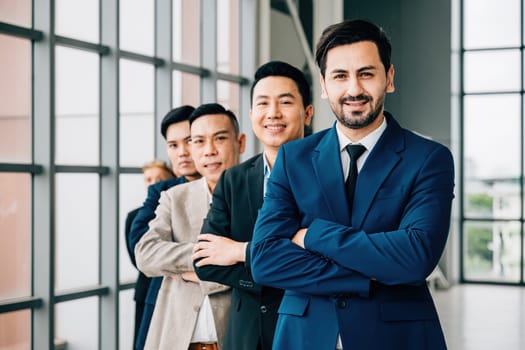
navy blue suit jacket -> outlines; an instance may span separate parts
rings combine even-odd
[[[256,283],[287,289],[280,308],[274,343],[277,349],[294,348],[318,350],[335,348],[338,332],[341,336],[343,348],[372,350],[395,349],[445,349],[446,345],[437,314],[425,281],[440,259],[448,236],[454,181],[453,158],[446,147],[401,128],[391,115],[386,113],[387,127],[368,157],[358,176],[351,218],[345,195],[338,140],[335,127],[281,147],[269,181],[263,206],[259,213],[252,242],[252,272]],[[308,228],[303,249],[290,241],[299,228]]]

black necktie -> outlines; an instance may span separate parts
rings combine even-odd
[[[347,198],[349,207],[349,211],[351,214],[353,205],[353,200],[357,178],[358,173],[357,168],[357,160],[363,153],[366,149],[363,145],[357,144],[348,144],[345,148],[349,155],[350,156],[349,171],[347,179],[345,183],[346,187]]]

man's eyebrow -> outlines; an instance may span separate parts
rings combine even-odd
[[[359,67],[361,68],[357,69],[357,72],[360,72],[368,70],[376,70],[377,68],[376,66],[370,65],[366,65],[368,66]],[[330,74],[344,73],[348,73],[348,70],[340,68],[337,68],[330,71]]]
[[[288,92],[280,94],[276,97],[281,98],[286,97],[295,98],[295,97],[292,93]],[[258,95],[253,99],[257,100],[262,99],[266,99],[271,97],[267,95]]]
[[[335,68],[337,69],[332,69],[334,70],[330,71],[330,74],[341,73],[347,73],[348,71],[344,69],[340,68]]]
[[[378,68],[372,65],[367,65],[369,66],[365,66],[358,69],[357,71],[360,72],[367,70],[374,70]]]
[[[254,99],[254,100],[265,99],[269,98],[269,96],[268,95],[264,95],[260,94],[262,95],[256,95]]]
[[[225,129],[223,130],[221,130],[214,133],[213,136],[216,136],[225,134],[229,134],[230,132],[229,130]]]
[[[285,98],[283,97],[295,98],[295,97],[292,93],[288,92],[284,93],[283,93],[279,95],[278,94],[278,98]]]
[[[222,130],[220,130],[216,132],[211,135],[213,137],[218,136],[216,135],[229,134],[230,132],[230,131],[226,129]],[[204,138],[207,136],[203,135],[194,135],[190,137],[193,139],[196,138]]]

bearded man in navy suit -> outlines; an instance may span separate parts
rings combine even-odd
[[[392,115],[384,111],[385,95],[394,91],[394,66],[390,63],[391,45],[383,30],[368,21],[354,20],[332,25],[325,29],[316,48],[316,60],[319,67],[322,96],[327,99],[337,120],[332,128],[282,146],[277,157],[257,221],[251,246],[252,273],[256,283],[286,289],[280,308],[274,341],[274,349],[331,350],[335,349],[372,350],[398,349],[409,350],[441,350],[447,348],[435,307],[425,281],[440,259],[448,236],[454,181],[453,158],[446,147],[401,128]],[[357,168],[356,190],[345,190],[345,181],[354,164]],[[361,156],[351,156],[347,146],[364,150]]]

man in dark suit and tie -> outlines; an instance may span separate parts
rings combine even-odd
[[[289,141],[304,137],[304,127],[310,124],[313,113],[309,86],[302,72],[287,63],[273,60],[263,65],[256,71],[251,90],[251,105],[250,114],[253,131],[262,144],[264,152],[234,167],[224,171],[214,191],[212,204],[204,223],[198,243],[194,249],[195,270],[199,278],[232,286],[232,301],[224,348],[230,350],[271,350],[273,337],[277,318],[277,311],[283,294],[283,290],[263,286],[254,282],[251,273],[249,247],[258,210],[262,204],[266,182],[275,161],[279,147]]]
[[[391,48],[389,40],[383,30],[368,21],[352,20],[329,26],[322,34],[316,50],[316,60],[319,67],[322,96],[327,99],[337,120],[332,128],[281,147],[268,183],[263,205],[259,213],[251,246],[252,273],[255,281],[261,284],[286,289],[280,308],[274,343],[274,349],[331,350],[335,349],[374,350],[396,349],[411,350],[444,350],[446,344],[435,307],[425,281],[440,259],[448,236],[454,181],[453,158],[447,148],[400,127],[392,115],[384,111],[385,95],[394,91],[394,68],[390,62]],[[357,176],[353,189],[351,178],[345,190],[347,176]],[[354,167],[355,175],[348,175]]]

